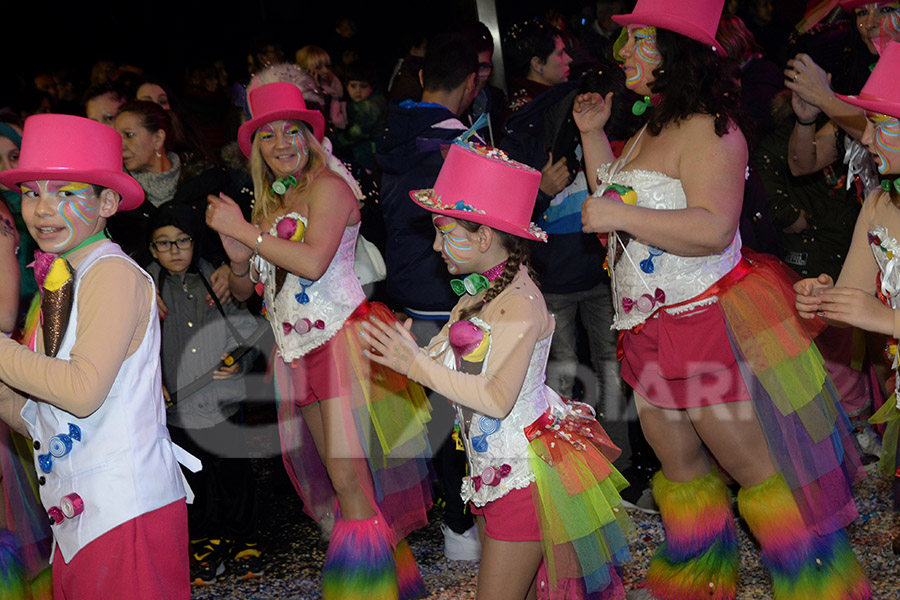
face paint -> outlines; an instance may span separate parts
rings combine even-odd
[[[266,124],[259,128],[257,135],[264,160],[277,178],[281,178],[290,175],[296,175],[306,162],[308,155],[308,147],[301,126],[295,121],[284,120]]]
[[[870,149],[878,158],[878,170],[880,174],[894,173],[894,163],[900,156],[900,120],[894,117],[883,115],[870,115],[869,117],[874,126],[874,135]]]
[[[28,182],[21,185],[23,196],[23,217],[31,233],[43,250],[58,253],[64,252],[95,233],[100,209],[100,204],[92,185],[78,182],[45,181]]]
[[[460,227],[454,219],[439,215],[434,215],[433,222],[441,243],[438,249],[447,263],[449,273],[459,273],[459,266],[471,261],[473,248],[466,237],[464,228]]]
[[[656,27],[635,27],[629,31],[629,38],[634,39],[630,57],[626,58],[626,86],[633,90],[645,87],[649,89],[649,85],[654,79],[652,72],[661,62],[661,55],[656,44]]]
[[[889,40],[900,41],[900,2],[893,2],[884,6],[879,6],[880,13],[882,12],[879,30],[879,35],[882,39],[878,41],[883,47]]]

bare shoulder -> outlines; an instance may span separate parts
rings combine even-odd
[[[748,156],[747,142],[741,130],[737,125],[732,123],[726,133],[720,136],[716,133],[714,116],[698,114],[682,122],[680,129],[682,135],[683,149],[688,150],[685,154],[688,158],[692,156],[704,160],[713,160],[717,163],[734,161],[745,163]]]
[[[309,190],[310,196],[310,200],[315,200],[326,199],[332,202],[339,199],[355,202],[355,197],[352,190],[342,178],[328,169],[324,169],[311,184]]]

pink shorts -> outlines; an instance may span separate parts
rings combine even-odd
[[[751,399],[749,395],[727,333],[725,319],[718,303],[699,307],[684,313],[673,315],[660,310],[657,317],[647,320],[638,333],[628,330],[623,332],[620,341],[623,355],[621,373],[623,379],[641,396],[654,406],[671,409],[695,408]]]
[[[70,600],[120,598],[126,597],[133,600],[186,600],[190,599],[189,543],[186,502],[183,498],[163,507],[137,517],[114,528],[83,547],[67,565],[64,560],[58,546],[53,555],[52,574],[55,600]]]
[[[337,349],[342,345],[338,343],[338,337],[345,334],[342,329],[323,345],[288,363],[276,358],[276,379],[282,399],[292,398],[297,406],[304,407],[317,401],[348,396],[352,393],[351,388],[352,374],[349,359],[345,356],[338,356]]]
[[[541,537],[539,524],[532,489],[534,483],[525,488],[512,490],[504,496],[496,500],[489,502],[480,508],[470,503],[470,510],[472,514],[484,516],[485,521],[485,534],[490,538],[502,541],[540,541]]]

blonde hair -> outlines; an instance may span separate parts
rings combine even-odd
[[[251,219],[253,223],[258,224],[268,220],[271,215],[277,210],[285,208],[284,197],[273,192],[271,188],[276,178],[266,163],[261,151],[259,143],[259,136],[255,136],[252,143],[250,159],[250,169],[254,187],[255,200],[252,211]],[[302,170],[297,176],[296,191],[301,192],[306,190],[327,166],[327,154],[325,150],[312,134],[307,124],[301,121],[291,120],[299,125],[308,149],[307,161]]]
[[[311,45],[307,45],[297,51],[295,55],[295,63],[308,72],[312,71],[328,62],[330,68],[330,56],[325,50],[317,46]]]

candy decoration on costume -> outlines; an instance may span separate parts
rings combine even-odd
[[[500,420],[492,417],[481,416],[479,420],[479,427],[482,432],[481,434],[472,438],[472,445],[475,450],[479,452],[485,452],[488,448],[488,444],[487,437],[492,434],[496,433],[500,428]]]
[[[480,374],[488,352],[490,348],[491,336],[489,326],[476,318],[478,324],[472,320],[457,321],[450,325],[448,333],[448,339],[456,359],[456,366],[458,371],[473,374]]]
[[[656,257],[664,254],[664,251],[653,247],[648,247],[648,252],[649,254],[647,258],[640,262],[640,267],[642,271],[649,274],[653,274],[655,270],[652,260]]]
[[[45,353],[52,358],[56,356],[67,328],[74,298],[74,279],[71,267],[65,258],[57,257],[52,263],[42,284],[41,297],[42,329]]]
[[[277,220],[276,226],[277,238],[284,239],[291,241],[303,241],[305,234],[305,225],[301,219],[285,216]]]
[[[276,232],[278,238],[296,242],[303,241],[305,234],[305,224],[302,219],[292,217],[286,215],[277,219],[275,224]],[[281,289],[288,273],[284,268],[276,266],[275,273],[275,294],[277,295]],[[257,284],[257,293],[263,297],[264,286],[261,282]]]
[[[52,469],[52,458],[61,458],[70,453],[74,445],[74,441],[81,441],[81,429],[76,425],[69,422],[69,430],[68,434],[59,434],[51,438],[48,443],[48,447],[49,453],[38,455],[38,459],[41,470],[45,473],[50,473]]]
[[[61,523],[65,520],[65,516],[60,507],[56,506],[52,506],[47,512],[50,518],[50,524],[52,525]]]
[[[498,486],[503,478],[509,475],[511,471],[511,465],[504,464],[499,467],[488,466],[483,469],[481,475],[472,477],[472,481],[476,491],[480,490],[482,485],[493,486]]]
[[[665,292],[658,288],[656,288],[653,295],[648,294],[644,294],[635,300],[627,297],[622,298],[622,305],[625,313],[630,313],[633,308],[637,308],[640,312],[649,313],[658,305],[663,305],[665,302]]]
[[[736,595],[739,556],[730,493],[721,476],[716,471],[688,482],[672,482],[658,472],[652,479],[653,495],[659,507],[666,534],[666,538],[651,560],[645,583],[654,596],[663,600],[708,598],[712,600],[733,600]]]
[[[295,177],[291,175],[286,177],[280,178],[273,182],[270,189],[273,194],[281,195],[285,194],[290,187],[298,185]]]
[[[762,559],[770,573],[775,600],[796,600],[818,598],[838,598],[850,600],[863,600],[871,598],[870,584],[855,556],[843,528],[821,536],[810,530],[805,523],[791,492],[780,474],[775,474],[757,486],[741,489],[738,494],[738,503],[741,514],[760,544]]]
[[[450,283],[452,289],[459,297],[466,293],[470,295],[475,295],[482,291],[486,290],[490,287],[490,283],[488,279],[479,273],[471,273],[463,279],[453,279]]]
[[[883,191],[890,192],[892,188],[898,193],[900,193],[900,178],[898,178],[893,180],[893,182],[889,179],[883,179],[880,184]]]
[[[635,206],[638,198],[635,190],[630,187],[617,184],[610,184],[602,192],[601,197],[608,198],[630,205]],[[622,232],[617,232],[616,235],[621,243],[622,248],[627,245],[628,241],[633,238],[629,234]],[[610,233],[606,232],[597,233],[597,237],[605,247],[607,247]],[[613,251],[614,255],[613,264],[615,266],[622,254],[622,249],[615,246]],[[609,274],[608,262],[608,254],[604,261],[604,268]]]
[[[306,318],[301,318],[292,324],[287,322],[282,323],[283,330],[286,335],[292,332],[302,335],[310,332],[313,328],[321,330],[325,329],[325,323],[320,319],[313,322]]]
[[[84,502],[80,496],[76,493],[72,493],[65,496],[60,499],[60,508],[66,518],[71,519],[81,514],[84,510]]]
[[[371,600],[395,600],[399,597],[397,569],[389,539],[389,529],[381,517],[375,516],[364,520],[336,520],[330,541],[322,574],[322,595],[324,600],[357,600],[362,597]]]

